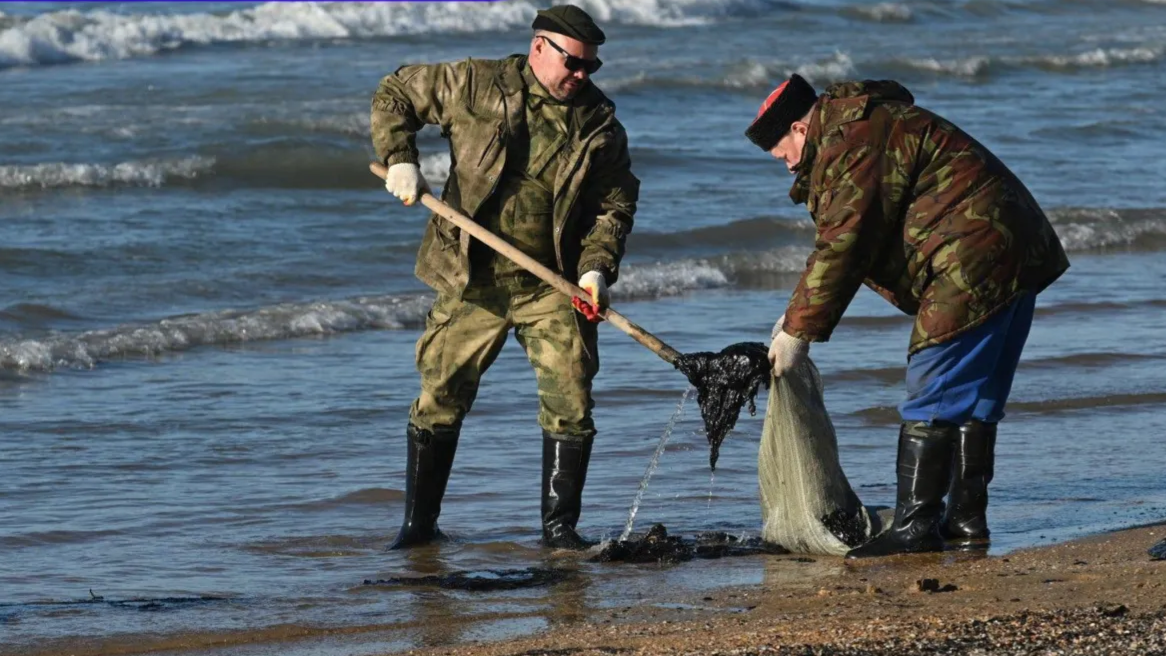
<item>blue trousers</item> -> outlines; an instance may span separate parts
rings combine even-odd
[[[923,349],[909,357],[907,371],[907,399],[898,407],[903,421],[964,423],[972,419],[994,424],[1004,417],[1004,410],[1023,348],[1029,333],[1034,312],[1035,294],[1027,294],[979,326],[947,342]]]

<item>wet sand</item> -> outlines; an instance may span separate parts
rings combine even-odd
[[[767,581],[763,586],[724,590],[696,599],[678,600],[687,610],[614,613],[592,618],[589,625],[507,643],[415,652],[422,654],[460,654],[474,656],[549,654],[884,654],[1166,654],[1166,561],[1152,561],[1146,551],[1166,537],[1166,523],[1087,538],[1061,545],[1024,550],[999,557],[954,554],[905,556],[859,562],[817,558],[805,565],[814,568],[829,560],[835,567],[833,574],[795,582]]]
[[[554,629],[516,639],[492,641],[490,631],[466,631],[467,623],[421,626],[370,624],[330,629],[288,625],[245,631],[165,635],[142,635],[92,641],[79,637],[22,649],[21,654],[141,654],[146,653],[209,654],[391,654],[486,656],[549,654],[726,654],[1166,654],[1166,561],[1153,561],[1146,551],[1166,538],[1165,523],[1095,536],[1055,546],[1027,549],[996,557],[958,553],[905,556],[859,562],[820,557],[766,556],[766,576],[761,584],[693,594],[661,592],[649,605],[599,610],[566,621],[540,613]],[[417,643],[407,636],[418,631],[464,636],[439,648],[409,649]],[[522,623],[524,615],[483,609],[469,624]],[[701,560],[676,567],[701,567]]]

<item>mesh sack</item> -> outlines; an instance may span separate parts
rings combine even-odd
[[[821,378],[815,365],[807,358],[799,366],[772,382],[759,450],[758,469],[763,526],[762,536],[765,541],[779,545],[794,553],[840,555],[868,540],[872,531],[872,519],[852,489],[840,465],[835,430],[824,405]]]

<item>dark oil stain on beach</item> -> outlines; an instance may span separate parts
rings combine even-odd
[[[206,595],[199,596],[116,599],[107,599],[101,595],[97,595],[90,591],[90,597],[84,599],[57,601],[42,601],[18,603],[0,603],[0,609],[11,611],[26,608],[60,608],[74,606],[90,606],[97,605],[148,612],[154,612],[227,601],[232,598]]]
[[[386,579],[365,580],[362,585],[371,586],[432,587],[454,590],[481,592],[522,589],[554,585],[572,577],[575,573],[569,569],[532,567],[523,569],[459,571],[445,574],[416,577],[394,577]]]
[[[1166,560],[1166,538],[1149,549],[1148,552],[1151,557],[1151,560],[1157,561]]]
[[[720,532],[700,533],[693,539],[669,535],[665,526],[661,524],[655,524],[645,534],[625,540],[612,541],[604,545],[599,554],[591,558],[591,562],[612,563],[616,562],[635,563],[658,563],[669,564],[689,561],[695,559],[708,559],[761,554],[786,554],[790,552],[778,546],[766,543],[758,537],[743,539]]]

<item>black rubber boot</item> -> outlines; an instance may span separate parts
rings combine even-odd
[[[594,544],[585,540],[574,530],[581,512],[581,500],[593,441],[591,437],[581,439],[570,436],[557,435],[543,430],[542,482],[542,503],[543,545],[554,548],[582,550]]]
[[[892,527],[870,542],[849,552],[846,558],[864,558],[906,553],[916,553],[942,551],[945,543],[939,532],[939,526],[944,510],[943,499],[948,490],[951,473],[952,454],[959,427],[948,424],[929,426],[924,422],[904,422],[900,431],[897,460],[897,503]]]
[[[997,424],[988,424],[974,420],[961,426],[957,445],[954,449],[952,479],[949,493],[947,512],[941,527],[943,537],[961,547],[986,546],[990,533],[987,525],[986,510],[988,503],[988,486],[994,476],[994,454],[997,432]]]
[[[420,429],[410,424],[407,430],[408,446],[405,499],[405,517],[398,535],[388,549],[400,549],[427,543],[441,537],[437,522],[458,442],[458,429],[442,428],[431,431]]]

